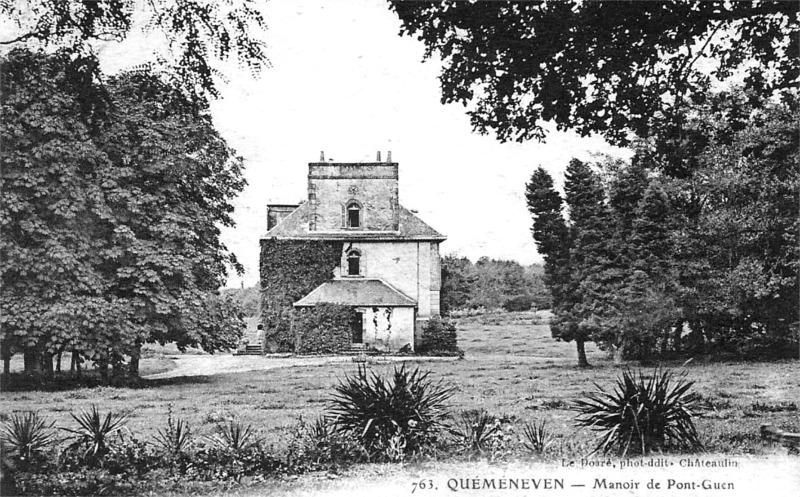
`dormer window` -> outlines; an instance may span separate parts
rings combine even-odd
[[[347,204],[346,211],[346,227],[351,228],[359,228],[361,225],[361,205],[354,201],[352,201]]]
[[[348,276],[359,276],[361,267],[361,253],[357,250],[353,250],[348,252],[347,259],[347,272]]]

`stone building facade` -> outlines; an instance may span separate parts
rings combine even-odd
[[[308,167],[308,199],[300,205],[268,204],[268,230],[262,239],[293,240],[315,240],[341,242],[341,258],[330,279],[294,303],[295,308],[311,307],[321,303],[345,304],[355,310],[357,318],[352,323],[352,345],[391,351],[407,346],[413,350],[418,341],[422,325],[433,316],[439,315],[441,276],[439,245],[446,237],[436,231],[399,203],[398,163],[377,161],[368,163],[346,163],[324,162],[310,163]]]

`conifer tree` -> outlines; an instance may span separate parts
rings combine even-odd
[[[584,344],[590,338],[585,327],[581,327],[573,308],[579,303],[577,283],[573,270],[571,249],[572,245],[571,235],[562,213],[563,199],[555,190],[552,177],[540,166],[532,175],[530,182],[526,185],[526,199],[529,211],[533,218],[532,232],[539,252],[544,258],[545,283],[551,292],[553,301],[552,308],[554,316],[551,322],[551,333],[554,338],[566,341],[575,341],[578,354],[578,364],[582,367],[588,366]]]

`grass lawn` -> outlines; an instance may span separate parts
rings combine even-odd
[[[503,414],[519,421],[546,420],[567,453],[578,456],[590,452],[597,438],[590,430],[574,428],[570,402],[595,389],[594,383],[610,387],[621,369],[591,344],[586,344],[591,369],[577,369],[575,345],[552,340],[548,326],[530,312],[466,317],[459,323],[459,345],[467,354],[462,361],[421,363],[421,367],[431,371],[431,377],[454,385],[458,390],[450,403],[454,411],[465,409],[484,409],[496,415]],[[103,410],[130,411],[128,429],[146,439],[165,425],[168,405],[177,416],[186,419],[198,433],[209,433],[216,422],[234,416],[259,428],[278,451],[285,445],[300,417],[310,421],[320,415],[337,380],[357,370],[356,362],[315,366],[305,366],[204,377],[192,377],[147,381],[142,388],[82,388],[54,392],[32,391],[3,393],[0,403],[0,419],[15,411],[37,410],[63,427],[73,424],[68,412],[77,412],[97,403]],[[732,454],[781,452],[786,450],[760,441],[759,426],[767,423],[800,432],[800,413],[796,410],[783,410],[787,404],[800,400],[800,361],[728,363],[694,361],[683,368],[680,363],[671,365],[678,371],[685,371],[701,398],[701,410],[696,420],[698,430],[709,451]],[[143,359],[142,369],[153,373],[171,367],[169,359],[155,351]],[[374,371],[391,371],[394,366],[376,360],[368,366]]]

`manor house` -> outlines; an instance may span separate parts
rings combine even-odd
[[[407,345],[412,351],[418,341],[422,325],[433,316],[439,315],[441,272],[439,245],[446,238],[399,203],[398,163],[391,162],[391,151],[385,162],[380,160],[380,152],[376,162],[360,163],[324,162],[308,163],[308,200],[298,205],[268,204],[266,239],[303,241],[308,240],[341,242],[340,258],[330,278],[293,303],[295,309],[312,307],[322,303],[333,303],[349,306],[355,311],[351,324],[352,345],[393,352]]]

